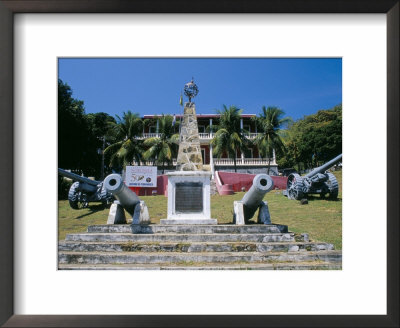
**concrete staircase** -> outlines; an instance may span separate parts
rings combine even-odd
[[[159,270],[192,269],[200,270],[243,269],[283,270],[304,269],[310,270],[323,269],[341,269],[341,251],[336,251],[332,244],[308,241],[307,234],[297,235],[288,231],[288,227],[283,225],[259,225],[255,224],[242,226],[232,225],[155,225],[141,226],[119,225],[101,225],[89,226],[87,233],[70,234],[66,236],[66,240],[59,243],[59,269],[143,269]]]

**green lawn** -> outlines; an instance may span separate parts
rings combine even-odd
[[[281,191],[272,191],[268,193],[264,199],[268,201],[272,223],[288,225],[290,231],[298,233],[308,233],[311,240],[328,242],[334,244],[336,249],[342,249],[342,176],[341,171],[334,172],[339,182],[339,197],[337,201],[333,201],[325,199],[321,199],[317,196],[309,198],[309,203],[306,205],[301,205],[299,201],[289,200],[283,196]],[[106,224],[109,211],[98,204],[86,209],[74,210],[69,207],[68,201],[64,200],[59,200],[59,239],[64,240],[66,234],[86,231],[87,226],[97,224]],[[211,196],[211,217],[218,219],[218,224],[223,224],[232,223],[233,209],[233,201],[241,199],[244,194],[242,191],[230,196],[221,196],[217,195]],[[151,218],[151,223],[156,224],[160,222],[160,219],[167,217],[167,198],[164,196],[144,196],[140,198],[145,201],[148,207]]]

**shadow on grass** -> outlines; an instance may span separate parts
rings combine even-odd
[[[323,198],[318,196],[307,196],[306,200],[307,199],[309,201],[320,201],[324,200],[326,201],[335,202],[342,201],[342,198],[335,198],[337,199],[327,197]]]
[[[76,217],[75,219],[81,219],[85,217],[94,213],[102,211],[107,208],[110,207],[102,204],[98,204],[96,205],[92,205],[87,208],[85,208],[89,210],[90,211],[86,213]]]

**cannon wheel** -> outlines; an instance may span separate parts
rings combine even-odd
[[[329,189],[329,198],[332,199],[337,199],[338,195],[339,187],[336,177],[331,173],[327,173],[329,178],[327,182],[326,183]]]
[[[79,182],[76,182],[71,185],[68,195],[69,204],[72,209],[79,209],[88,207],[88,203],[86,194],[82,193],[78,188],[79,188]]]
[[[293,173],[289,175],[287,183],[287,194],[289,199],[301,200],[303,198],[304,194],[302,189],[303,187],[303,179],[300,175],[296,173]]]
[[[69,190],[68,195],[69,204],[72,209],[79,209],[79,195],[77,189],[79,186],[79,182],[74,182],[71,186]]]

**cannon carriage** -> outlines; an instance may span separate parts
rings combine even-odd
[[[301,176],[297,173],[293,173],[289,175],[287,182],[286,196],[290,199],[300,200],[310,194],[319,194],[323,199],[327,194],[330,199],[337,199],[339,187],[336,177],[331,173],[325,171],[342,160],[342,154],[338,155],[338,156],[312,171],[305,176]]]
[[[100,202],[106,205],[112,202],[114,198],[112,194],[105,189],[103,181],[99,181],[90,179],[86,177],[77,175],[77,174],[58,168],[58,173],[62,176],[70,179],[74,181],[69,190],[68,195],[69,204],[71,208],[76,209],[84,208],[88,207],[90,202]]]

